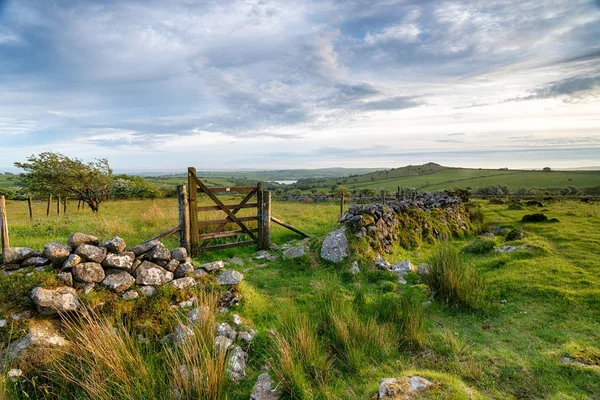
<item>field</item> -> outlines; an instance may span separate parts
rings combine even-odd
[[[431,398],[560,399],[591,399],[600,397],[600,259],[600,205],[575,201],[549,202],[542,210],[549,218],[558,218],[558,223],[522,224],[521,217],[541,209],[512,210],[506,205],[493,205],[479,201],[485,217],[483,230],[490,226],[519,227],[525,231],[524,238],[509,244],[524,247],[507,254],[492,252],[483,254],[459,253],[462,266],[471,266],[487,283],[489,302],[484,308],[473,310],[452,308],[430,298],[426,287],[416,273],[408,275],[408,285],[402,285],[370,264],[360,265],[362,272],[355,276],[347,272],[350,262],[335,265],[321,261],[317,255],[320,242],[326,233],[336,227],[338,208],[333,204],[302,204],[287,202],[274,202],[272,214],[311,234],[310,246],[315,252],[299,260],[279,260],[265,264],[251,258],[255,246],[207,254],[195,259],[198,263],[237,256],[244,259],[245,279],[240,288],[243,299],[236,312],[253,323],[260,333],[249,348],[248,376],[214,398],[247,399],[264,363],[271,365],[271,376],[281,378],[282,398],[368,399],[376,392],[381,378],[414,373],[432,380],[438,385]],[[11,245],[39,247],[50,240],[63,240],[73,231],[89,232],[105,239],[117,234],[131,244],[136,244],[175,225],[177,211],[175,200],[111,202],[104,204],[98,216],[87,211],[69,211],[66,216],[45,217],[45,203],[35,203],[35,222],[30,224],[26,202],[8,202]],[[408,259],[414,264],[432,261],[442,243],[429,243],[418,249],[408,250],[399,247],[386,258],[393,262]],[[10,293],[11,285],[22,284],[17,275],[0,278],[0,318],[5,318],[24,302]],[[51,398],[29,384],[11,388],[17,398]],[[131,310],[123,301],[100,292],[91,301],[108,301],[110,310]],[[275,226],[272,241],[279,245],[298,238],[291,232]],[[451,240],[446,244],[459,251],[476,239],[472,237]],[[302,357],[285,353],[286,346],[307,344],[307,351]],[[166,351],[158,344],[153,349],[157,357],[143,359],[161,366],[157,359]],[[146,305],[146,318],[159,319],[157,306]],[[587,366],[577,366],[561,362],[562,356],[583,362]],[[396,315],[386,304],[397,304],[404,314]],[[496,236],[493,241],[496,246],[504,245],[504,236]],[[0,329],[3,339],[8,337],[8,326]],[[167,393],[157,392],[154,398],[168,398]],[[157,338],[171,327],[162,325]],[[177,246],[174,238],[166,242],[171,247]],[[426,301],[433,301],[428,307],[420,305]],[[227,320],[231,314],[217,316]],[[276,330],[276,337],[267,333]]]

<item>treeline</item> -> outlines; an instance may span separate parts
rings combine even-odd
[[[490,186],[480,187],[473,189],[468,188],[473,195],[480,196],[499,197],[512,195],[513,196],[528,196],[526,195],[537,196],[541,195],[548,196],[600,196],[600,186],[589,187],[581,188],[571,185],[561,188],[546,188],[542,189],[538,188],[527,188],[523,187],[515,189],[512,189],[504,185],[492,185]]]

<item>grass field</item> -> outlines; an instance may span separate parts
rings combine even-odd
[[[266,265],[251,258],[255,246],[206,254],[195,260],[201,262],[238,256],[245,260],[245,266],[235,268],[246,273],[240,290],[244,297],[237,311],[261,332],[249,347],[248,376],[220,393],[216,398],[247,399],[264,363],[271,365],[271,376],[281,379],[282,398],[368,399],[376,392],[381,378],[414,373],[439,383],[431,398],[558,399],[592,399],[600,397],[600,259],[600,205],[569,201],[545,203],[542,210],[549,218],[559,218],[559,223],[525,224],[519,222],[522,216],[540,209],[509,210],[507,205],[492,205],[480,201],[487,225],[523,228],[525,237],[509,244],[524,247],[508,254],[492,252],[481,254],[460,253],[460,264],[472,266],[486,282],[491,299],[485,309],[476,311],[449,308],[435,301],[427,308],[420,304],[429,299],[427,288],[417,274],[409,274],[408,285],[400,285],[391,277],[368,265],[361,265],[362,272],[355,277],[347,273],[350,262],[334,265],[321,261],[315,253],[299,260],[279,259]],[[30,225],[25,202],[8,202],[12,245],[38,247],[51,240],[65,240],[68,233],[78,230],[95,234],[105,239],[117,233],[133,245],[176,224],[176,203],[172,200],[109,202],[96,217],[88,211],[70,212],[64,217],[45,217],[45,204],[36,204],[36,221]],[[305,204],[274,202],[272,214],[314,235],[310,242],[315,252],[325,234],[336,226],[337,206],[330,204]],[[410,259],[413,264],[431,262],[440,247],[440,243],[430,243],[417,250],[396,249],[395,253],[386,257],[391,261]],[[9,289],[20,277],[0,277],[0,317],[7,317],[22,300],[15,300]],[[108,309],[142,313],[118,298],[106,297]],[[281,244],[298,237],[291,232],[275,226],[272,241]],[[163,365],[166,350],[157,343],[151,358],[144,358],[145,362]],[[155,305],[144,303],[144,316],[157,319],[160,309]],[[459,251],[476,239],[449,240],[448,245]],[[568,357],[589,365],[584,367],[561,363],[561,357]],[[168,387],[157,385],[155,398],[168,398]],[[174,320],[161,318],[160,332],[168,332]],[[42,392],[32,392],[31,386],[26,386],[29,398],[50,398]],[[301,355],[291,351],[295,346],[308,346]],[[496,247],[504,245],[504,237],[494,237]],[[216,317],[227,320],[231,315],[223,314]],[[267,335],[268,330],[277,331],[276,336]],[[166,242],[176,247],[176,239]]]

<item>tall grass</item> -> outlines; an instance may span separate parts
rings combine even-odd
[[[486,283],[482,276],[471,266],[461,262],[458,251],[448,246],[440,246],[431,265],[423,275],[423,279],[431,291],[434,298],[446,305],[453,308],[468,310],[483,310],[487,304],[488,298],[488,293],[486,287]]]

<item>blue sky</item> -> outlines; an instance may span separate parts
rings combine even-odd
[[[501,0],[429,1],[424,0],[342,1],[202,1],[182,0],[108,1],[0,0],[0,170],[11,171],[13,162],[49,149],[86,160],[106,156],[119,171],[184,171],[188,165],[199,169],[357,167],[393,167],[432,161],[447,165],[482,167],[571,167],[600,165],[600,0],[540,1]]]

